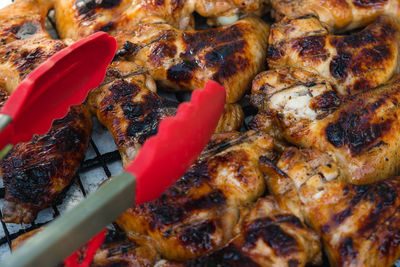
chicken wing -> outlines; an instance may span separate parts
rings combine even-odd
[[[307,262],[314,264],[320,264],[322,259],[321,254],[321,246],[319,240],[319,236],[313,231],[308,228],[296,217],[285,211],[281,211],[272,197],[266,197],[258,200],[256,204],[249,213],[244,215],[244,219],[239,225],[239,233],[227,246],[208,255],[197,258],[184,263],[180,263],[168,261],[161,261],[157,263],[157,267],[209,266],[263,266],[267,267],[272,266],[305,266]]]
[[[137,237],[146,236],[148,242],[152,244],[164,258],[181,261],[193,258],[210,252],[225,245],[233,237],[233,229],[239,217],[239,208],[257,199],[264,191],[265,181],[258,168],[258,159],[260,155],[269,156],[272,152],[272,138],[266,135],[249,132],[245,134],[234,133],[224,134],[216,134],[200,160],[192,166],[180,180],[170,188],[157,200],[133,207],[124,213],[117,221],[118,225],[127,232],[128,237],[135,241]]]
[[[155,82],[145,70],[134,63],[123,61],[114,61],[108,69],[105,80],[101,86],[91,91],[88,98],[88,103],[93,114],[96,114],[100,122],[107,127],[112,134],[119,150],[121,154],[123,165],[126,166],[135,156],[138,150],[148,137],[156,134],[160,121],[164,118],[175,114],[176,108],[179,103],[167,100],[157,95]],[[222,132],[235,130],[240,127],[244,115],[240,106],[236,104],[227,104],[216,129],[217,132]]]
[[[270,160],[263,158],[260,165],[264,173],[269,177],[267,182],[271,193],[275,196],[279,204],[305,220],[311,227],[321,235],[327,255],[332,266],[392,266],[400,254],[399,230],[400,226],[400,200],[398,196],[400,192],[400,178],[396,177],[375,183],[363,185],[354,185],[343,182],[340,178],[342,171],[330,155],[314,149],[299,150],[291,146],[284,152],[276,167]]]
[[[3,216],[2,220],[6,222],[21,223],[29,223],[34,221],[38,212],[47,207],[56,196],[69,184],[76,173],[83,159],[88,146],[92,125],[91,117],[87,107],[82,105],[72,107],[67,115],[63,118],[54,121],[50,130],[46,135],[34,136],[30,142],[20,143],[15,146],[0,163],[0,167],[3,181],[6,192],[5,199],[2,210]]]
[[[297,1],[285,0],[270,0],[275,16],[276,20],[280,20],[285,17],[290,18],[307,15],[315,15],[325,24],[335,31],[345,31],[361,27],[366,25],[372,21],[378,16],[382,14],[392,15],[397,17],[400,16],[400,0],[301,0]]]
[[[59,33],[62,38],[71,38],[75,40],[85,37],[97,31],[106,31],[113,34],[137,24],[142,23],[151,23],[164,22],[182,30],[194,29],[194,19],[192,14],[196,12],[205,17],[210,18],[210,23],[224,25],[235,22],[240,16],[252,14],[262,15],[267,9],[266,0],[217,0],[194,0],[174,1],[170,0],[156,1],[136,0],[132,1],[124,0],[112,1],[100,0],[55,0],[55,6],[56,22]]]
[[[314,147],[333,156],[341,171],[341,179],[354,184],[362,184],[375,182],[397,174],[399,170],[399,154],[400,144],[398,137],[400,126],[397,118],[400,114],[399,104],[400,98],[400,76],[396,76],[386,85],[353,96],[345,99],[339,97],[335,90],[325,81],[314,74],[299,70],[279,69],[260,74],[253,83],[253,89],[252,102],[261,110],[260,117],[267,113],[272,119],[272,124],[277,124],[286,140],[301,147]]]
[[[22,80],[28,74],[36,67],[42,63],[48,58],[66,46],[64,42],[60,40],[53,40],[47,32],[44,25],[46,16],[51,6],[50,1],[30,0],[17,0],[17,1],[0,10],[0,86],[4,87],[7,91],[12,92]]]
[[[146,267],[154,266],[155,262],[160,258],[153,248],[148,246],[140,246],[127,238],[122,232],[113,230],[108,230],[104,241],[95,254],[92,262],[90,266],[93,267],[116,266],[133,267],[141,267],[148,266]],[[12,242],[12,248],[13,250],[19,247],[27,240],[42,229],[41,227],[20,236]],[[83,245],[78,251],[78,259],[83,258],[87,250],[87,245]],[[61,262],[58,266],[64,266]]]
[[[379,17],[371,24],[361,31],[341,36],[331,34],[325,25],[313,16],[307,16],[272,24],[269,38],[268,57],[268,63],[270,67],[275,68],[281,66],[287,66],[301,68],[320,75],[334,84],[341,95],[350,95],[376,87],[386,82],[396,73],[400,72],[400,58],[399,54],[400,40],[400,22],[398,18],[383,15]]]
[[[192,90],[203,87],[207,80],[214,80],[222,84],[227,89],[227,103],[234,103],[242,97],[255,75],[263,69],[269,26],[261,20],[254,18],[246,18],[228,26],[200,31],[180,31],[167,24],[142,24],[131,30],[115,36],[120,43],[120,49],[117,56],[135,60],[147,69],[152,77],[162,85],[173,90]]]

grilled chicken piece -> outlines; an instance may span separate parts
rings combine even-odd
[[[248,87],[255,75],[263,69],[269,26],[260,19],[248,18],[239,21],[229,26],[200,31],[180,31],[167,24],[142,24],[133,29],[115,36],[120,43],[120,49],[117,56],[135,60],[147,69],[153,78],[165,87],[174,90],[192,90],[203,87],[206,81],[212,79],[222,84],[227,89],[227,103],[233,103],[240,99]]]
[[[113,34],[132,26],[141,23],[151,23],[164,22],[182,30],[193,29],[194,25],[194,19],[192,15],[195,11],[205,17],[209,17],[211,23],[224,25],[235,22],[241,15],[255,14],[260,15],[267,10],[265,0],[217,0],[194,0],[174,1],[170,0],[160,1],[156,1],[136,0],[132,1],[124,0],[113,1],[101,0],[55,0],[55,6],[56,22],[59,33],[62,38],[80,39],[100,30],[109,32]]]
[[[17,223],[29,223],[34,221],[38,212],[47,207],[56,196],[61,193],[64,188],[69,185],[76,173],[83,159],[88,146],[92,125],[91,117],[87,108],[83,104],[78,106],[73,106],[65,117],[54,121],[50,131],[44,135],[34,136],[30,142],[20,143],[15,146],[0,163],[0,167],[6,192],[5,197],[5,201],[2,209],[3,217],[3,221]]]
[[[244,219],[239,225],[239,234],[225,247],[205,256],[183,263],[162,260],[155,265],[159,267],[204,266],[263,266],[267,267],[272,266],[305,266],[307,262],[314,264],[321,264],[322,257],[319,237],[316,233],[305,226],[299,219],[288,212],[280,210],[275,201],[270,197],[259,199],[257,203],[251,210],[249,214],[244,215]]]
[[[278,21],[285,17],[292,18],[311,14],[317,16],[325,24],[335,31],[345,31],[361,27],[366,25],[372,21],[378,16],[382,14],[392,15],[397,17],[400,16],[400,4],[399,0],[315,0],[301,0],[297,1],[283,0],[270,0],[271,4],[274,11],[275,17]]]
[[[147,138],[157,133],[158,125],[162,119],[175,114],[178,103],[166,100],[156,94],[156,83],[145,70],[134,63],[123,61],[115,61],[110,66],[107,71],[105,80],[101,86],[93,90],[89,93],[88,102],[92,113],[96,114],[100,122],[108,128],[112,134],[119,150],[121,154],[123,165],[126,166],[133,159],[140,148]],[[222,132],[235,130],[240,127],[244,115],[240,106],[236,104],[227,104],[216,129],[217,132]]]
[[[354,184],[363,184],[375,182],[397,174],[400,166],[398,134],[400,110],[398,104],[400,100],[400,75],[396,76],[386,85],[353,96],[342,100],[327,82],[313,74],[298,70],[278,69],[260,74],[253,83],[253,89],[252,102],[261,110],[260,117],[266,114],[273,118],[271,124],[277,124],[286,140],[301,147],[314,147],[333,156],[341,171],[341,179]],[[259,118],[260,122],[265,118]]]
[[[400,254],[399,230],[400,226],[400,197],[400,178],[396,177],[375,183],[364,185],[354,185],[342,182],[340,178],[342,170],[328,154],[320,152],[314,149],[306,149],[301,151],[296,148],[291,147],[284,152],[276,167],[267,159],[260,160],[263,172],[269,176],[268,183],[270,191],[281,205],[304,218],[309,225],[321,235],[331,266],[392,266]]]
[[[0,86],[4,87],[8,92],[12,92],[26,75],[36,67],[42,63],[48,58],[66,46],[64,42],[60,40],[52,40],[44,26],[46,15],[51,6],[50,1],[28,0],[16,0],[15,2],[0,10]]]
[[[260,155],[269,156],[272,152],[272,138],[266,135],[249,132],[245,134],[234,133],[224,134],[216,134],[200,160],[193,165],[179,181],[165,192],[159,199],[133,207],[124,213],[117,221],[118,225],[127,232],[128,237],[135,241],[137,237],[146,236],[148,242],[152,244],[162,256],[168,259],[181,261],[191,259],[210,252],[225,245],[233,236],[233,229],[239,217],[239,208],[257,199],[264,191],[265,185],[264,178],[258,168],[258,159]]]
[[[113,230],[108,230],[104,241],[95,254],[92,262],[90,266],[93,267],[116,266],[134,267],[153,266],[159,258],[159,256],[153,248],[148,246],[140,246],[136,243],[128,239],[122,232]],[[29,232],[18,237],[12,243],[12,250],[16,249],[32,236],[41,230],[43,227]],[[87,249],[87,245],[83,245],[78,251],[78,258],[83,258]]]
[[[296,19],[283,21],[272,25],[269,38],[268,63],[270,67],[289,66],[303,69],[320,75],[335,85],[341,95],[350,95],[376,87],[386,82],[396,73],[400,71],[400,58],[399,54],[400,40],[400,22],[396,17],[382,15],[371,24],[361,31],[349,35],[339,36],[331,34],[326,26],[315,17],[311,16],[300,17]]]

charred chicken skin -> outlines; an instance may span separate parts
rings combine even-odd
[[[249,211],[242,215],[242,220],[237,226],[238,233],[227,246],[212,253],[189,261],[185,263],[180,263],[163,260],[157,263],[157,267],[209,266],[235,266],[239,267],[244,266],[263,266],[267,267],[272,266],[305,266],[307,262],[314,264],[321,264],[321,248],[318,235],[307,227],[295,216],[289,212],[280,210],[273,197],[260,198],[255,205]]]
[[[382,15],[364,29],[358,32],[347,35],[333,35],[323,23],[313,16],[306,16],[295,19],[283,21],[272,25],[269,38],[268,57],[267,61],[270,67],[275,68],[282,66],[300,68],[320,75],[335,85],[340,95],[350,95],[376,87],[386,82],[396,73],[400,70],[400,59],[399,55],[400,39],[400,20],[394,17]]]
[[[269,177],[267,181],[270,192],[274,195],[280,206],[301,218],[316,231],[321,235],[326,253],[332,266],[392,266],[400,254],[399,232],[400,216],[399,210],[400,206],[400,179],[396,177],[365,185],[354,185],[341,181],[341,170],[330,155],[314,149],[308,149],[300,150],[291,146],[285,150],[276,166],[266,158],[260,160],[261,169]]]
[[[258,158],[262,155],[269,156],[272,152],[272,138],[266,135],[250,132],[244,135],[237,133],[215,135],[205,153],[186,173],[178,182],[166,191],[159,199],[133,207],[125,212],[116,222],[127,234],[130,239],[138,242],[137,238],[145,238],[164,258],[181,261],[191,259],[208,253],[225,245],[233,236],[234,227],[239,217],[239,208],[254,201],[264,192],[265,186],[264,178],[258,168]]]
[[[163,86],[172,90],[192,90],[203,87],[207,80],[215,80],[224,86],[227,91],[227,103],[233,103],[239,100],[248,88],[251,81],[257,73],[263,70],[269,27],[265,22],[256,18],[246,18],[228,26],[199,31],[181,31],[167,24],[141,24],[131,30],[119,34],[115,37],[120,43],[120,49],[117,56],[133,60],[147,69],[152,77]]]
[[[164,22],[176,28],[184,30],[193,29],[194,25],[194,19],[192,14],[196,12],[205,17],[209,18],[210,23],[224,25],[235,22],[241,16],[245,16],[251,14],[263,14],[266,10],[266,1],[262,0],[251,1],[245,0],[195,0],[173,1],[169,0],[161,1],[156,1],[136,0],[132,1],[124,0],[111,1],[103,0],[55,0],[55,5],[56,21],[61,38],[71,38],[76,40],[89,35],[97,31],[105,31],[113,34],[137,24],[144,23],[151,23]]]
[[[336,31],[344,31],[354,29],[369,24],[378,16],[382,14],[392,15],[396,17],[400,16],[400,0],[314,0],[301,0],[297,1],[283,0],[270,0],[271,4],[274,11],[275,17],[278,21],[284,18],[293,18],[306,15],[313,15],[317,17],[326,25]]]
[[[92,125],[91,117],[87,107],[82,105],[72,107],[67,115],[61,119],[55,120],[49,132],[44,135],[34,136],[30,142],[20,143],[15,146],[0,163],[0,167],[3,181],[6,191],[5,200],[2,210],[3,215],[2,220],[6,222],[21,223],[29,223],[34,221],[38,212],[48,206],[55,197],[61,193],[64,188],[68,186],[75,175],[83,159],[88,146]]]
[[[107,127],[112,134],[121,155],[124,167],[133,159],[143,143],[151,136],[156,134],[160,121],[164,118],[175,114],[178,103],[164,99],[155,93],[157,89],[155,83],[151,76],[142,68],[134,63],[123,61],[115,61],[109,67],[103,84],[89,93],[88,104],[93,114],[95,114],[101,123]],[[236,130],[240,125],[243,119],[243,113],[241,107],[237,104],[227,104],[218,124],[216,131],[221,132]]]
[[[357,94],[345,99],[339,98],[337,94],[327,81],[311,73],[299,70],[283,69],[278,69],[261,73],[254,81],[252,100],[261,112],[256,119],[262,127],[263,121],[271,121],[270,125],[278,125],[284,138],[291,143],[303,147],[313,147],[325,152],[330,153],[340,168],[341,178],[345,181],[356,184],[364,184],[382,180],[397,174],[399,170],[399,145],[398,138],[399,122],[397,118],[400,114],[398,103],[400,99],[400,76],[396,76],[387,84],[365,92]]]

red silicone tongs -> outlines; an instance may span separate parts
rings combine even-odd
[[[208,141],[217,124],[225,103],[225,89],[216,82],[209,81],[204,88],[194,91],[190,102],[181,104],[175,116],[165,119],[160,123],[157,135],[149,139],[143,146],[135,160],[120,174],[109,179],[77,206],[53,221],[19,248],[8,258],[0,264],[3,267],[10,266],[14,267],[25,266],[54,266],[93,236],[135,203],[137,204],[157,198],[182,175],[198,156]],[[76,63],[72,58],[65,62],[62,67],[71,66],[61,74],[50,68],[43,74],[52,73],[58,77],[46,82],[40,74],[33,76],[33,83],[37,86],[37,80],[44,86],[52,87],[59,82],[65,88],[72,81],[79,80],[81,87],[89,89],[98,85],[103,80],[105,69],[91,74],[98,75],[102,73],[101,79],[86,77],[87,81],[82,83],[80,76],[88,74],[89,70],[75,67],[80,66],[90,68],[91,64],[100,64],[98,60],[92,60],[90,65],[75,57]],[[22,113],[14,112],[4,113],[13,119],[0,135],[8,140],[2,144],[14,144],[19,141],[28,140],[33,133],[44,133],[49,127],[47,123],[35,124],[40,120],[42,115],[37,111],[38,118],[30,117],[32,121],[20,117]],[[93,239],[87,252],[87,259],[79,266],[88,266],[96,249],[101,243],[104,236],[104,231]],[[55,111],[47,107],[40,112],[48,112],[53,118],[65,114],[68,106],[59,107],[52,103],[48,103]],[[66,260],[67,265],[78,266],[76,253]],[[46,90],[41,96],[36,96],[36,100],[43,96],[47,101],[42,104],[52,101]],[[35,127],[27,134],[18,133],[26,127]],[[62,92],[62,97],[70,99],[76,99],[69,93]],[[32,99],[25,110],[34,109]],[[69,105],[80,102],[70,100]],[[84,99],[87,91],[79,99]],[[5,106],[4,110],[14,110]],[[27,93],[23,93],[22,97],[26,98]],[[65,60],[61,55],[58,60]],[[105,41],[109,45],[114,42]],[[20,120],[27,123],[21,125]],[[94,52],[87,48],[88,53]],[[104,56],[101,52],[98,57]],[[18,138],[13,134],[18,134]]]
[[[63,49],[54,55],[38,67],[24,79],[11,95],[0,112],[0,149],[3,149],[2,156],[16,143],[30,140],[34,134],[43,134],[47,132],[51,126],[53,120],[65,116],[68,111],[70,106],[82,103],[85,99],[89,90],[94,88],[100,85],[104,78],[107,66],[109,65],[113,58],[117,48],[116,40],[103,32],[98,32],[73,44],[68,47]]]

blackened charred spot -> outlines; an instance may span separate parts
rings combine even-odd
[[[75,2],[75,6],[80,16],[81,15],[90,15],[94,12],[96,8],[100,8],[109,9],[119,6],[121,2],[121,0],[76,0]]]
[[[156,65],[160,65],[162,64],[162,60],[166,58],[166,57],[173,58],[177,52],[177,48],[176,47],[173,43],[167,42],[162,41],[154,46],[151,51],[150,56],[150,60],[156,64]]]
[[[325,36],[307,36],[309,37],[300,38],[295,40],[292,44],[292,48],[298,51],[300,56],[308,58],[315,61],[324,60],[328,57],[329,52],[325,48]]]
[[[183,177],[184,179],[182,180],[187,180],[196,187],[200,185],[204,179],[208,181],[211,177],[209,173],[208,165],[207,161],[200,161],[202,162],[198,162],[193,166],[185,173]],[[181,179],[177,182],[179,183],[182,179]]]
[[[376,109],[377,102],[371,103],[364,108],[360,107],[355,108],[351,111],[346,111],[342,112],[336,122],[333,122],[328,125],[325,130],[327,140],[336,147],[340,147],[344,145],[347,145],[353,155],[358,155],[364,151],[366,151],[380,141],[379,139],[388,131],[390,130],[393,121],[390,119],[385,120],[380,123],[371,123],[370,121]],[[378,100],[380,105],[386,101],[384,99],[382,103]]]
[[[328,91],[314,98],[313,99],[310,105],[310,107],[314,110],[331,111],[336,109],[340,106],[341,102],[335,91]]]
[[[378,248],[379,252],[385,256],[389,256],[390,255],[392,251],[397,251],[399,246],[400,246],[400,230],[397,228],[393,228],[388,231],[386,231],[383,237],[379,238],[379,244],[377,248]]]
[[[114,102],[119,103],[128,103],[132,99],[139,93],[140,89],[140,87],[133,83],[129,83],[123,80],[119,80],[115,82],[109,87],[109,91],[111,92]]]
[[[362,31],[351,35],[347,35],[343,37],[334,38],[330,39],[330,41],[331,45],[335,47],[339,51],[345,51],[350,48],[358,48],[366,46],[369,44],[378,43],[379,39],[378,40],[379,36],[375,36],[377,35],[369,29],[366,29]]]
[[[3,90],[5,89],[0,88],[0,108],[2,108],[7,100],[8,100],[9,95],[8,95],[7,91]]]
[[[222,46],[214,49],[210,52],[205,55],[206,67],[216,67],[218,68],[217,72],[213,75],[213,79],[217,81],[221,82],[225,79],[230,77],[235,74],[240,70],[243,70],[248,67],[249,63],[247,59],[241,56],[243,52],[246,45],[246,41],[239,41]]]
[[[379,7],[387,3],[388,0],[353,0],[354,5],[358,7],[364,8],[371,7]]]
[[[212,235],[215,232],[216,228],[212,221],[208,221],[198,225],[190,225],[179,235],[179,239],[185,246],[189,246],[198,250],[207,251],[213,248]]]
[[[363,92],[361,91],[366,91],[372,88],[371,84],[370,83],[367,79],[359,79],[354,83],[353,88],[353,90]]]
[[[253,222],[246,228],[245,237],[244,247],[250,248],[254,247],[259,239],[262,238],[264,242],[270,246],[274,251],[278,255],[287,255],[296,252],[298,249],[298,244],[296,240],[285,232],[283,230],[280,226],[275,224],[273,221],[268,218],[259,218]]]
[[[338,213],[334,214],[332,220],[335,225],[339,225],[347,218],[353,214],[351,207],[348,208]]]
[[[109,22],[105,24],[98,28],[100,29],[96,30],[95,31],[95,32],[100,31],[109,32],[114,29],[114,25],[115,26],[113,22]]]
[[[355,250],[353,246],[353,242],[351,238],[349,237],[345,237],[342,242],[339,246],[339,254],[344,258],[354,258],[357,256],[358,252],[358,251]]]
[[[136,53],[138,46],[132,42],[126,41],[121,49],[117,51],[114,59],[118,59],[120,57],[128,56]]]
[[[232,26],[225,28],[222,30],[214,29],[199,31],[192,33],[191,32],[183,33],[182,38],[186,46],[186,53],[182,56],[189,57],[195,55],[201,50],[206,47],[209,47],[211,43],[215,46],[221,45],[220,44],[243,40],[243,35],[241,29],[236,25],[232,25]]]
[[[288,223],[298,228],[304,228],[304,227],[299,218],[293,215],[277,215],[276,218],[277,222],[282,223]]]
[[[25,39],[33,36],[38,30],[38,24],[37,26],[35,22],[26,21],[28,22],[24,22],[20,28],[19,26],[17,33],[16,31],[15,36],[19,39]]]
[[[381,220],[382,220],[391,213],[394,206],[396,202],[398,196],[397,187],[389,180],[379,183],[374,183],[372,189],[367,192],[363,197],[368,201],[373,203],[374,207],[368,215],[365,220],[362,221],[362,224],[358,231],[359,233],[363,234],[368,232],[375,231],[377,227],[381,224]]]
[[[351,60],[351,54],[342,52],[340,52],[331,60],[330,67],[330,71],[333,77],[337,78],[338,79],[343,82],[346,78],[348,75],[348,68],[350,64]]]
[[[209,255],[203,256],[190,261],[186,262],[185,266],[189,267],[200,266],[236,266],[241,267],[239,266],[254,267],[258,267],[260,266],[250,258],[245,255],[236,247],[232,243],[226,247],[216,251]]]
[[[384,68],[387,61],[392,55],[390,48],[386,45],[377,45],[372,48],[364,48],[351,59],[351,69],[350,67],[351,72],[358,76],[363,75],[363,73],[367,72],[371,69],[378,68]]]
[[[270,45],[267,50],[267,59],[272,60],[278,60],[282,58],[285,52],[275,46],[271,45]]]
[[[190,199],[190,198],[182,200],[178,204],[168,198],[166,194],[164,194],[157,200],[153,203],[150,204],[150,208],[153,217],[155,221],[155,225],[161,226],[165,225],[169,225],[180,222],[185,218],[190,215],[192,211],[197,210],[203,210],[212,208],[220,206],[225,204],[226,200],[225,196],[218,190],[214,190],[208,194],[196,199]],[[171,190],[167,190],[167,194],[173,195],[177,197],[182,197],[174,193],[170,194]]]
[[[156,3],[159,7],[160,6],[164,5],[164,0],[157,0]]]
[[[17,70],[21,71],[25,71],[36,64],[37,62],[38,64],[40,60],[44,55],[44,51],[40,48],[36,48],[32,51],[26,51],[22,52],[21,56],[17,59],[16,59],[15,63],[17,67]]]
[[[353,206],[359,203],[362,199],[372,187],[372,185],[351,185],[351,186],[350,190],[354,190],[355,191],[355,195],[353,196],[349,202],[351,205],[352,206]]]
[[[190,61],[186,60],[170,67],[167,71],[167,77],[170,81],[179,82],[188,82],[193,78],[194,72],[199,66],[198,65],[195,61]]]

